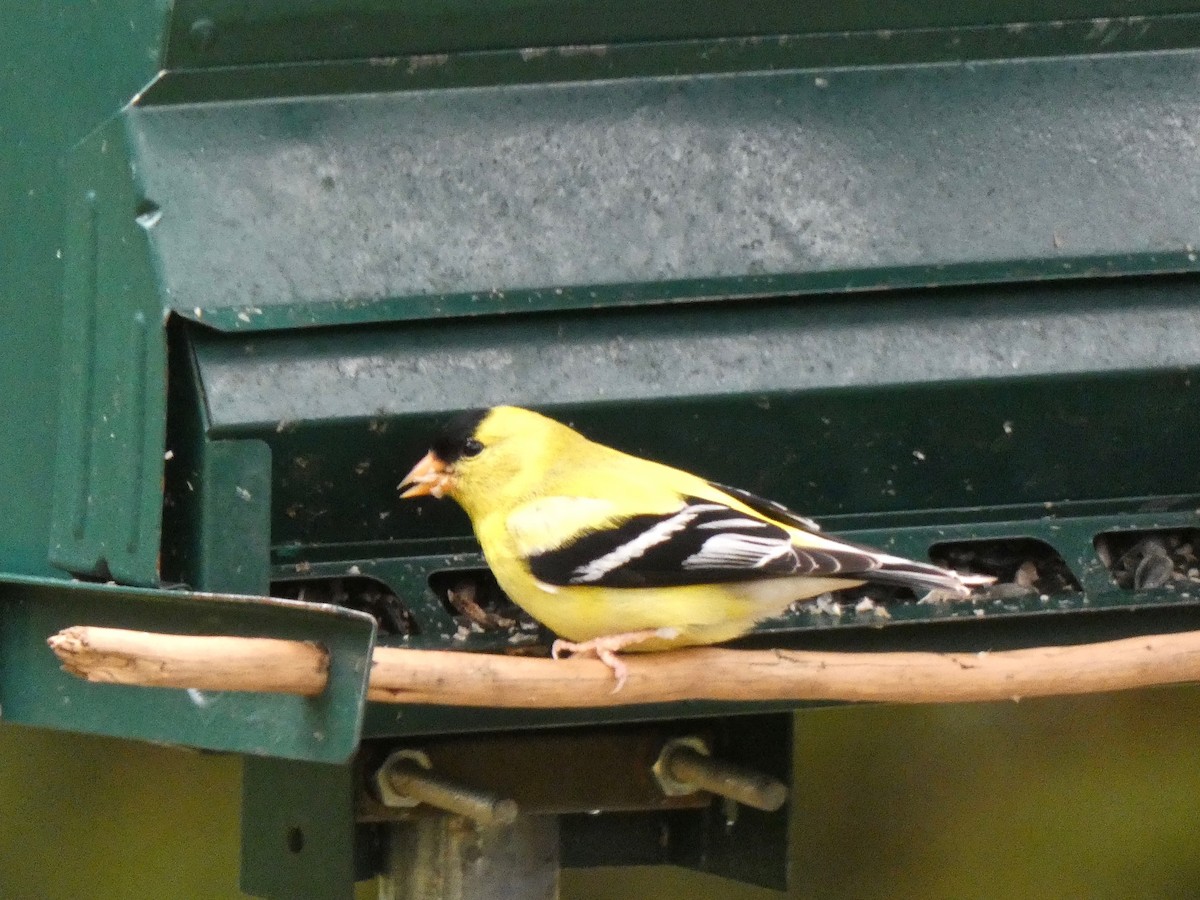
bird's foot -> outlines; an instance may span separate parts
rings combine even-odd
[[[674,628],[658,628],[599,637],[585,642],[573,642],[560,639],[554,641],[551,648],[551,656],[557,660],[563,652],[571,655],[594,656],[611,669],[617,681],[612,693],[620,691],[626,682],[628,675],[628,668],[615,653],[620,650],[637,643],[652,639],[660,639],[669,640],[679,636],[679,630]]]

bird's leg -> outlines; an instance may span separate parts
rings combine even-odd
[[[617,657],[616,652],[634,644],[651,639],[660,639],[669,640],[679,636],[679,630],[674,628],[658,628],[604,636],[584,642],[573,642],[560,639],[554,641],[551,650],[552,657],[557,660],[563,652],[573,655],[595,656],[612,670],[617,683],[613,690],[616,694],[624,685],[628,676],[627,666]]]

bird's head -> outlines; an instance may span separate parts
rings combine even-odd
[[[500,406],[464,413],[451,422],[438,434],[429,451],[404,478],[399,486],[402,498],[426,496],[450,497],[458,502],[473,520],[484,514],[502,498],[526,494],[533,490],[543,461],[560,450],[566,441],[583,439],[568,427],[532,411],[510,406]]]

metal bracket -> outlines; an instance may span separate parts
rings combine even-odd
[[[52,728],[312,762],[342,763],[353,754],[360,736],[375,629],[374,620],[366,614],[326,605],[248,596],[149,589],[0,575],[0,707],[6,720]],[[45,640],[65,627],[86,624],[185,634],[222,634],[318,641],[329,650],[329,682],[324,692],[315,698],[240,692],[207,692],[88,683],[61,671]]]

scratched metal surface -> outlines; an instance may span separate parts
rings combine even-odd
[[[1023,61],[510,86],[134,109],[128,119],[142,192],[163,212],[148,231],[169,304],[220,328],[244,329],[759,294],[1195,269],[1200,226],[1198,54],[1179,52]]]

